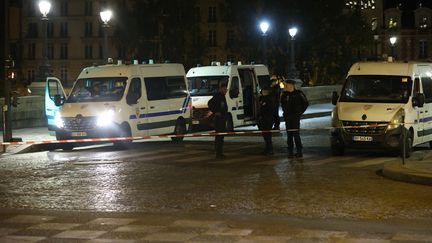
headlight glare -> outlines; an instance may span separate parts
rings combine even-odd
[[[111,125],[111,124],[113,120],[114,115],[114,111],[112,110],[106,110],[103,112],[98,116],[96,125],[99,127],[105,127]]]
[[[60,113],[57,113],[55,116],[54,120],[54,124],[57,126],[55,127],[62,128],[64,127],[64,123],[62,118],[61,117]]]

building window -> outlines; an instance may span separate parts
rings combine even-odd
[[[62,45],[61,43],[60,54],[60,59],[68,59],[68,44],[63,43]]]
[[[397,28],[398,27],[398,23],[397,19],[391,18],[390,18],[388,23],[388,27],[389,29],[393,28]]]
[[[30,23],[28,24],[28,28],[27,37],[30,38],[37,38],[38,36],[38,27],[37,23]]]
[[[31,2],[28,6],[27,11],[29,12],[27,13],[29,17],[33,17],[36,16],[36,13],[39,12],[36,7],[36,3]]]
[[[419,24],[420,24],[419,27],[419,28],[423,29],[427,29],[429,27],[428,24],[428,18],[426,17],[425,17],[421,18],[421,20]]]
[[[208,23],[209,22],[213,22],[211,23],[217,22],[216,9],[216,7],[209,7]]]
[[[232,30],[228,30],[227,33],[227,38],[226,43],[228,48],[229,47],[233,46],[234,42],[234,31]]]
[[[92,45],[88,44],[89,45],[85,45],[85,59],[92,59],[93,57],[93,52],[92,54],[93,50]]]
[[[60,37],[64,38],[67,37],[68,37],[68,23],[66,22],[62,22],[60,25]]]
[[[34,81],[35,79],[35,70],[31,69],[27,71],[27,77],[28,83],[30,83]]]
[[[47,25],[47,36],[48,38],[52,38],[54,35],[54,23],[52,22],[48,22]]]
[[[68,14],[68,2],[66,1],[62,1],[60,7],[60,12],[61,16],[67,16]]]
[[[47,46],[47,58],[51,60],[54,59],[54,47],[53,43],[48,43]]]
[[[420,59],[424,59],[428,58],[428,42],[425,40],[420,40],[419,45],[419,57]]]
[[[87,0],[85,3],[85,15],[88,16],[92,16],[93,14],[93,1],[89,0]]]
[[[91,37],[92,35],[92,22],[86,22],[85,25],[85,37]]]
[[[216,37],[216,31],[212,30],[208,32],[208,39],[209,47],[215,47],[217,46]]]
[[[33,60],[34,60],[36,55],[35,56],[36,51],[36,47],[35,43],[32,43],[28,44],[28,56],[27,54],[28,59]]]
[[[67,83],[68,77],[68,70],[65,68],[61,68],[60,71],[60,80],[62,80],[62,82]]]

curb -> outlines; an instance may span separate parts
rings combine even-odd
[[[410,169],[405,166],[400,162],[391,162],[384,164],[382,171],[382,173],[384,177],[398,181],[417,184],[426,185],[432,186],[432,173]]]

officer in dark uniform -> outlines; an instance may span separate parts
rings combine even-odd
[[[228,117],[228,109],[226,100],[225,96],[227,92],[227,83],[220,83],[218,92],[208,101],[208,106],[210,110],[214,116],[214,124],[216,132],[226,132],[226,125]],[[215,143],[216,159],[224,159],[225,157],[223,153],[223,148],[224,136],[218,135],[215,138]]]
[[[261,89],[261,95],[259,99],[260,108],[259,123],[259,127],[261,131],[267,131],[271,130],[274,122],[274,112],[276,108],[275,100],[271,92],[271,87]],[[273,155],[272,137],[272,133],[268,132],[269,133],[263,133],[263,137],[265,142],[265,148],[264,155]]]
[[[295,88],[296,81],[291,79],[284,80],[285,86],[284,91],[281,96],[281,104],[282,106],[284,119],[286,124],[287,133],[288,155],[289,158],[296,157],[300,158],[303,156],[302,151],[303,148],[300,136],[300,120],[301,116],[305,111],[309,104],[307,99],[303,92]],[[295,143],[297,152],[293,155],[294,141]]]
[[[274,75],[271,79],[271,89],[272,93],[271,93],[274,98],[274,102],[276,107],[274,110],[273,117],[274,125],[273,129],[275,130],[279,130],[280,128],[280,122],[279,111],[280,99],[281,91],[278,78],[275,76]]]

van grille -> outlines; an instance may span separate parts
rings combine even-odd
[[[357,127],[351,128],[344,128],[345,131],[350,134],[359,135],[377,135],[385,133],[387,126],[388,122],[374,122],[354,121],[342,121],[343,126],[358,126],[375,125],[379,125],[377,126],[355,128]]]
[[[78,117],[72,117],[64,118],[63,120],[65,129],[70,130],[77,131],[90,130],[95,128],[96,126],[96,118],[94,117],[82,117],[76,116]]]

